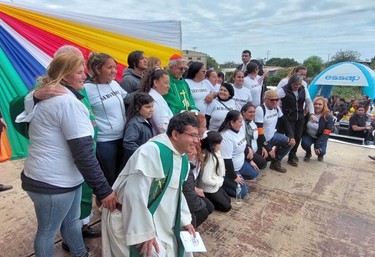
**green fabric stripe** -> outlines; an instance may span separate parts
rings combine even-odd
[[[10,114],[9,105],[12,99],[18,96],[26,95],[28,91],[25,85],[1,48],[0,49],[0,106],[3,116],[3,117],[6,122],[8,127],[7,134],[12,150],[12,159],[22,158],[28,155],[27,154],[28,140],[19,134],[13,127],[11,118]]]

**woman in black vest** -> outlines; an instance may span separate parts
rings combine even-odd
[[[294,132],[295,138],[296,143],[289,153],[288,163],[293,166],[298,166],[298,158],[296,155],[297,149],[300,143],[303,134],[303,130],[305,121],[304,114],[304,110],[305,104],[309,111],[311,116],[309,117],[315,122],[314,109],[313,104],[308,91],[302,84],[303,80],[303,76],[299,74],[293,74],[289,79],[287,84],[282,88],[278,90],[278,94],[281,100],[282,107],[282,111],[285,116],[289,122]],[[283,134],[284,128],[279,128]]]

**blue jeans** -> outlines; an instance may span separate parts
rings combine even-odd
[[[238,170],[239,175],[240,173],[244,179],[249,180],[255,179],[259,174],[259,172],[253,167],[250,164],[247,160],[245,160],[243,165],[239,171]]]
[[[314,138],[307,134],[302,137],[302,141],[301,145],[302,147],[306,152],[306,154],[310,154],[311,156],[311,145],[316,143],[317,138]],[[326,154],[327,142],[328,141],[325,141],[320,148],[321,152],[321,153],[318,155],[322,157],[323,156]]]
[[[60,230],[62,236],[65,243],[69,246],[72,256],[80,257],[87,256],[87,251],[83,240],[81,228],[81,223],[79,219],[80,213],[81,187],[66,193],[58,194],[41,194],[28,191],[27,192],[34,204],[38,225],[34,243],[35,257],[49,257],[54,256],[54,244],[57,232]]]
[[[97,158],[107,180],[110,186],[113,185],[119,173],[121,172],[120,167],[122,162],[123,152],[123,139],[118,140],[103,142],[97,142],[97,146],[96,150]]]
[[[222,187],[228,195],[232,197],[236,197],[236,192],[237,182],[225,175],[223,185]],[[245,182],[242,186],[241,184],[241,197],[244,198],[248,193],[248,188]],[[235,172],[238,174],[239,174],[239,172]],[[241,174],[240,176],[242,177]]]
[[[273,136],[269,142],[268,142],[271,147],[276,146],[276,153],[275,160],[277,161],[281,161],[283,157],[287,155],[290,150],[291,150],[293,146],[289,145],[288,144],[288,137],[282,134],[275,132],[274,136]]]

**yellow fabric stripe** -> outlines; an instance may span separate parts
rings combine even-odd
[[[0,5],[0,9],[9,15],[22,21],[49,32],[96,52],[103,52],[109,54],[118,62],[124,65],[127,65],[127,57],[129,53],[135,50],[140,50],[144,52],[147,57],[152,56],[160,58],[163,67],[167,65],[168,60],[171,55],[175,53],[181,53],[180,50],[160,45],[155,43],[118,34],[82,25],[68,21],[54,18],[38,14],[37,13],[1,4]]]

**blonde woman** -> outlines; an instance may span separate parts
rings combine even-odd
[[[315,98],[313,102],[316,120],[314,121],[310,119],[309,120],[306,125],[305,131],[302,140],[301,147],[307,152],[303,160],[309,162],[312,156],[311,147],[314,143],[314,152],[318,157],[318,161],[323,161],[323,157],[326,153],[327,143],[328,139],[334,124],[333,117],[331,114],[327,105],[327,100],[320,96]]]

